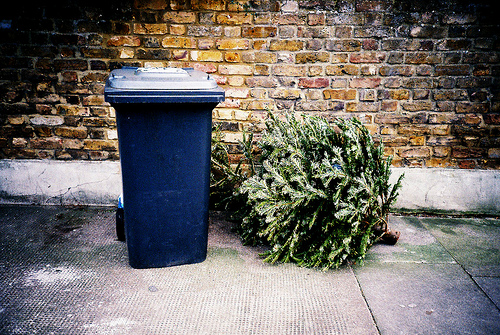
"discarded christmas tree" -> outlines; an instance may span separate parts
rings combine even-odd
[[[270,114],[259,145],[262,151],[261,168],[254,176],[243,182],[238,192],[247,196],[248,209],[239,229],[244,243],[254,245],[260,243],[268,244],[270,249],[265,260],[269,262],[292,262],[308,267],[335,268],[349,261],[363,260],[370,245],[388,231],[386,222],[390,207],[396,199],[402,177],[393,185],[389,184],[391,157],[385,158],[382,145],[376,145],[365,126],[357,119],[346,120],[336,119],[331,126],[325,119],[304,115],[301,122],[293,116],[287,116],[285,121]]]

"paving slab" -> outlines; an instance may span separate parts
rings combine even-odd
[[[422,218],[421,222],[432,234],[439,242],[452,256],[457,262],[463,266],[470,275],[477,276],[500,277],[500,220],[476,218]]]
[[[476,252],[473,248],[457,249],[452,252],[448,251],[448,246],[435,231],[444,228],[443,234],[456,229],[476,231],[476,221],[471,219],[471,228],[467,224],[468,220],[456,222],[457,226],[453,226],[453,221],[442,221],[435,219],[391,216],[389,222],[390,228],[401,231],[401,238],[395,246],[375,245],[370,250],[364,265],[355,267],[355,273],[381,334],[493,334],[500,333],[500,311],[486,291],[498,292],[498,281],[489,279],[483,281],[484,289],[464,269],[463,261],[468,264],[474,265],[474,269],[485,269],[484,263],[489,272],[497,254],[494,250],[490,250],[491,263],[486,254],[476,261],[470,261],[466,254]],[[499,231],[493,230],[491,239],[500,237]],[[457,253],[464,257],[456,257]]]
[[[379,334],[351,267],[326,272],[301,268],[288,264],[275,266],[264,264],[259,256],[260,249],[242,246],[237,237],[231,233],[230,225],[214,212],[210,225],[208,259],[203,263],[156,269],[133,270],[128,264],[125,244],[116,240],[114,229],[114,210],[100,208],[67,209],[58,207],[8,207],[0,207],[0,334],[332,334]]]

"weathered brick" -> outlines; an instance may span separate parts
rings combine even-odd
[[[209,36],[213,36],[217,37],[222,36],[223,31],[222,27],[218,26],[203,26],[189,25],[187,28],[187,35],[189,36],[204,37]]]
[[[356,90],[344,89],[326,89],[324,90],[323,91],[323,96],[325,100],[330,100],[328,99],[337,100],[355,100],[356,98]]]
[[[380,113],[375,116],[375,123],[380,124],[402,124],[409,123],[411,119],[406,115],[394,113]]]
[[[87,128],[83,127],[56,127],[54,130],[54,134],[57,136],[68,138],[72,138],[83,139],[87,137]]]
[[[456,112],[459,113],[472,113],[476,114],[481,113],[487,113],[489,110],[489,104],[487,103],[476,103],[462,102],[458,102],[456,106]]]
[[[384,61],[387,55],[383,52],[362,52],[360,53],[351,53],[349,57],[351,63],[380,63]]]
[[[118,148],[118,144],[116,140],[111,140],[91,139],[85,139],[84,142],[84,149],[88,150],[101,151],[116,151]]]
[[[257,63],[266,63],[270,64],[278,62],[277,61],[277,57],[276,53],[262,51],[258,51],[254,53],[254,61]]]
[[[195,23],[196,21],[196,13],[194,12],[188,12],[168,11],[170,12],[166,12],[163,16],[163,19],[165,22],[179,24],[188,24]]]
[[[296,63],[301,64],[313,63],[318,62],[328,62],[330,57],[329,53],[327,52],[298,52],[300,53],[296,53]]]
[[[435,71],[436,75],[439,76],[465,76],[470,74],[470,66],[468,65],[437,65]]]
[[[376,102],[347,102],[345,105],[346,112],[375,112],[379,111],[380,107],[380,103]]]
[[[347,64],[341,64],[337,65],[330,65],[326,66],[326,74],[328,75],[335,76],[354,75],[358,75],[360,74],[360,70],[359,65]]]
[[[446,37],[446,29],[447,28],[434,25],[421,25],[411,28],[410,32],[410,36],[412,37],[419,38],[442,38]]]
[[[235,52],[225,52],[224,56],[224,60],[227,62],[232,63],[238,63],[241,61],[241,57],[239,53]]]
[[[354,88],[376,88],[380,86],[381,82],[381,78],[353,78],[349,80],[349,87]]]
[[[403,158],[427,158],[431,156],[431,152],[430,148],[426,147],[414,147],[416,148],[404,149],[399,149],[398,151],[398,155]]]
[[[383,76],[412,76],[413,74],[413,70],[411,66],[401,65],[397,65],[393,66],[381,66],[379,70],[380,75]]]
[[[59,116],[43,116],[39,115],[37,116],[33,116],[30,118],[30,122],[34,125],[39,126],[53,126],[60,125],[64,124],[64,118],[63,118]]]
[[[405,146],[407,145],[409,141],[407,137],[384,136],[383,136],[381,138],[383,143],[385,147],[398,147]]]
[[[133,27],[134,27],[134,33],[137,34],[144,34],[153,35],[162,34],[166,34],[168,30],[167,24],[163,23],[135,23]]]
[[[351,52],[360,51],[362,46],[362,42],[360,40],[352,39],[334,39],[326,41],[325,49],[329,51],[342,52]]]
[[[277,36],[277,27],[269,26],[256,26],[252,27],[243,27],[241,31],[241,37],[256,38],[262,38],[273,37]]]
[[[284,64],[280,64],[276,65],[272,65],[272,72],[274,75],[281,76],[295,76],[293,77],[305,76],[307,73],[307,67],[305,66],[300,66]]]
[[[58,149],[62,148],[62,141],[60,138],[54,137],[47,137],[43,138],[34,138],[30,139],[30,147],[36,149]]]
[[[486,152],[485,149],[481,148],[456,147],[452,147],[452,152],[451,156],[454,158],[480,158],[484,156]]]
[[[223,53],[219,51],[191,51],[191,59],[195,61],[210,62],[222,62],[223,60]]]
[[[442,61],[442,57],[439,53],[425,52],[417,52],[415,53],[408,53],[406,54],[404,59],[406,64],[436,64],[441,62]]]
[[[196,41],[194,38],[182,37],[173,37],[167,36],[169,37],[165,37],[162,41],[162,46],[165,48],[188,48],[188,49],[197,47],[196,46]]]
[[[325,23],[325,14],[323,13],[315,13],[311,14],[308,14],[307,19],[307,24],[311,26],[322,25],[326,24]]]
[[[83,71],[88,69],[88,63],[86,60],[80,59],[75,59],[71,60],[67,59],[57,59],[53,61],[53,63],[54,69],[58,72],[64,70],[78,70]]]
[[[107,45],[110,46],[139,46],[141,45],[141,41],[139,37],[135,36],[113,36],[107,41]]]
[[[297,37],[301,38],[314,39],[322,39],[329,38],[330,36],[330,28],[328,27],[305,27],[301,26],[297,28]]]
[[[290,89],[280,88],[282,89],[278,89],[272,90],[270,92],[270,97],[274,98],[275,99],[296,99],[300,98],[300,95],[302,91],[298,89]]]
[[[485,123],[491,125],[500,125],[500,114],[485,114],[483,117]]]
[[[231,98],[248,98],[250,93],[250,90],[247,88],[230,88],[232,89],[228,89],[225,91],[226,97]]]
[[[219,68],[219,73],[225,75],[250,75],[254,72],[252,66],[248,65],[220,65]]]
[[[274,51],[280,51],[284,50],[289,51],[297,51],[302,50],[304,46],[304,42],[295,40],[272,40],[269,46],[269,50]]]
[[[276,14],[272,15],[272,17],[271,22],[276,25],[296,25],[298,26],[307,24],[306,23],[306,15],[302,14],[297,14],[293,13],[295,14]],[[270,22],[268,21],[265,23],[267,24]]]
[[[301,111],[327,111],[329,106],[327,101],[323,101],[319,100],[317,101],[298,101],[295,106],[296,110]]]
[[[216,20],[218,24],[227,25],[235,25],[250,24],[252,23],[252,19],[253,17],[251,13],[222,13],[217,15]]]
[[[402,109],[410,112],[423,111],[432,110],[433,106],[433,103],[429,101],[416,101],[412,102],[402,102],[401,105]]]
[[[328,87],[330,82],[328,78],[300,78],[299,80],[298,87],[303,88],[323,88]]]
[[[222,50],[245,50],[249,49],[250,44],[249,40],[243,39],[221,39],[216,41],[216,45],[217,49]]]

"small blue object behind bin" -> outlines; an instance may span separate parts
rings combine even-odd
[[[224,99],[224,92],[216,83],[214,79],[203,72],[190,69],[164,68],[124,68],[111,72],[105,87],[105,100],[115,108],[116,112],[123,184],[123,202],[126,239],[130,265],[135,268],[152,268],[200,262],[206,258],[208,229],[208,215],[210,170],[211,118],[213,108]]]

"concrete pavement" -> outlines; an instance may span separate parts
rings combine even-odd
[[[94,207],[77,208],[55,207],[0,206],[0,334],[496,334],[500,332],[500,220],[491,218],[442,218],[390,216],[391,228],[401,231],[402,235],[396,246],[376,245],[372,247],[364,264],[328,271],[300,268],[290,264],[274,265],[263,264],[259,256],[262,249],[242,246],[221,213],[211,213],[208,258],[203,263],[156,269],[135,270],[128,265],[126,245],[116,240],[114,228],[114,209]]]

